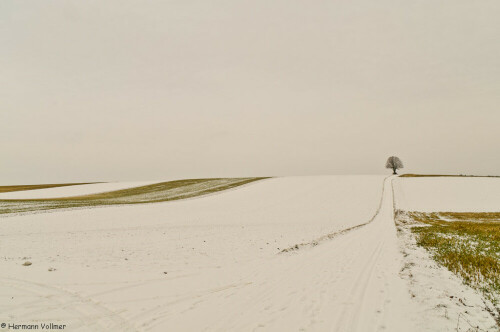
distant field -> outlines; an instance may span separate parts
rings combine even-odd
[[[150,203],[184,199],[217,192],[260,180],[266,178],[217,178],[213,179],[192,179],[172,181],[108,192],[88,195],[47,199],[10,199],[0,200],[0,214],[8,214],[69,208],[102,206],[128,204]]]
[[[51,184],[29,185],[18,185],[4,186],[0,186],[0,193],[31,190],[43,189],[61,187],[78,185],[91,184],[96,183],[94,182],[90,183],[73,183],[55,184]]]

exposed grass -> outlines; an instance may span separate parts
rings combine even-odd
[[[0,193],[10,192],[21,191],[29,190],[44,189],[48,188],[61,187],[77,185],[90,184],[92,183],[65,183],[63,184],[51,184],[29,185],[18,185],[4,186],[0,186]]]
[[[465,175],[461,174],[457,175],[450,174],[452,175],[438,174],[403,174],[398,177],[479,177],[496,178],[500,177],[500,176],[495,176],[489,175],[490,176],[471,175]]]
[[[256,181],[261,180],[266,178],[218,178],[214,179],[191,179],[165,182],[144,186],[96,194],[74,197],[69,197],[49,199],[30,199],[0,200],[0,214],[10,214],[59,209],[67,208],[88,207],[130,204],[148,203],[169,201],[189,198],[213,193],[232,188]]]
[[[466,284],[481,291],[484,295],[494,306],[499,313],[500,305],[500,213],[457,213],[453,212],[433,213],[427,213],[409,212],[409,217],[417,223],[411,228],[416,237],[417,244],[429,250],[436,261],[461,277]]]

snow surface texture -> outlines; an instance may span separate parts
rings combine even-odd
[[[264,180],[214,195],[187,200],[153,204],[64,211],[0,218],[2,227],[0,281],[0,321],[25,323],[49,320],[68,325],[67,331],[343,331],[452,331],[457,322],[443,315],[429,315],[429,301],[414,301],[409,294],[408,281],[400,276],[404,261],[393,218],[392,177],[384,181],[381,176],[322,176],[277,178]],[[280,250],[365,223],[377,212],[371,223],[311,246],[284,253]],[[23,266],[24,261],[30,261],[33,265]]]
[[[45,189],[29,190],[0,193],[0,199],[31,199],[54,198],[80,196],[113,191],[148,185],[160,182],[161,181],[144,181],[140,182],[117,182],[101,183],[77,185],[49,188]]]
[[[403,178],[399,177],[394,180],[394,186],[397,209],[408,211],[433,212],[495,212],[500,211],[500,178],[464,177],[431,177]]]

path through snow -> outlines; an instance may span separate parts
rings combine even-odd
[[[184,278],[166,294],[171,300],[166,304],[157,306],[135,317],[134,321],[141,321],[140,327],[149,330],[186,330],[190,331],[203,330],[247,331],[251,330],[284,331],[300,330],[309,331],[421,331],[418,325],[415,309],[404,282],[398,275],[402,264],[393,217],[392,194],[390,180],[386,180],[383,201],[377,217],[369,224],[310,249],[281,254],[267,261],[231,270],[218,270],[200,280],[198,276]],[[150,285],[140,285],[136,291],[144,294],[152,291]],[[161,284],[155,284],[155,288],[161,289]]]

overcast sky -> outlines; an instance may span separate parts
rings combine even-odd
[[[0,184],[160,179],[169,177],[342,174],[383,174],[386,157],[395,154],[403,160],[406,172],[500,174],[500,0],[374,0],[326,1],[283,0],[75,1],[1,0],[0,5]]]

